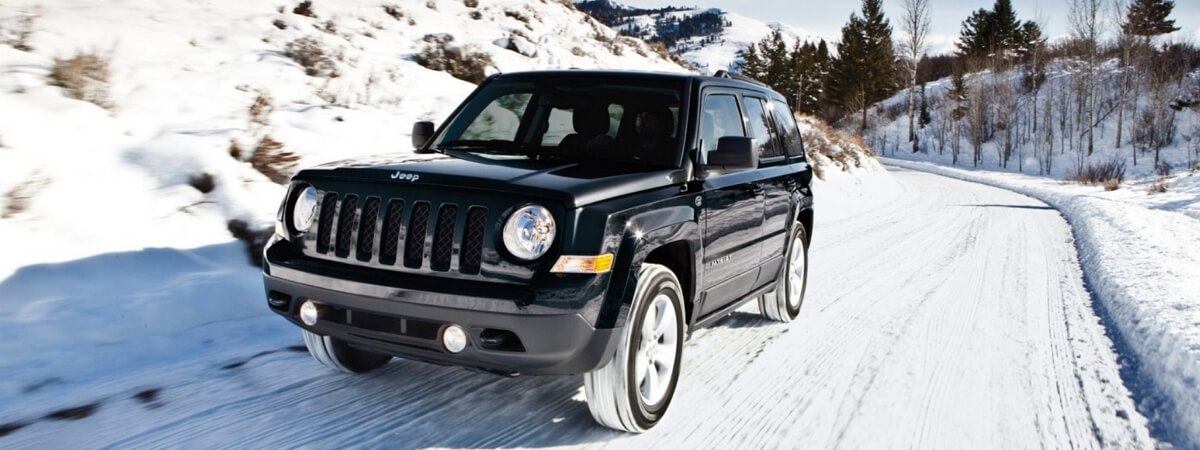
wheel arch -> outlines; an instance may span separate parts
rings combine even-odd
[[[648,209],[630,216],[624,223],[624,227],[613,270],[614,274],[596,323],[597,328],[614,328],[624,326],[637,284],[641,266],[646,263],[661,264],[671,269],[679,279],[685,299],[685,314],[690,314],[691,304],[697,293],[695,287],[699,278],[698,268],[702,246],[697,209],[689,205],[675,205]],[[692,317],[688,316],[689,325]]]
[[[805,208],[797,212],[796,221],[804,227],[805,237],[805,243],[810,244],[811,243],[813,228],[813,223],[814,217],[812,208]]]

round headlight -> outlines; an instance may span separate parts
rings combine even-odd
[[[556,231],[555,223],[550,211],[543,207],[534,205],[529,205],[519,209],[510,216],[503,230],[503,241],[508,251],[518,258],[525,260],[533,260],[539,258],[548,251],[554,240]]]
[[[293,200],[291,219],[291,224],[295,232],[306,232],[312,224],[316,216],[318,203],[317,196],[317,191],[311,186],[306,186],[304,189],[296,194]]]

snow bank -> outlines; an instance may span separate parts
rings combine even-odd
[[[1135,368],[1133,384],[1147,384],[1149,388],[1139,406],[1168,439],[1189,445],[1200,445],[1200,373],[1200,221],[1182,214],[1150,209],[1133,204],[1080,193],[1055,181],[1026,175],[964,170],[927,163],[885,158],[884,163],[1004,188],[1037,198],[1060,210],[1071,225],[1076,239],[1079,256],[1088,283],[1099,302],[1100,314],[1109,323],[1118,347],[1128,347],[1127,368]]]

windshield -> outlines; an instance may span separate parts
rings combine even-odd
[[[576,159],[580,161],[625,161],[657,166],[675,166],[680,142],[679,106],[683,88],[683,82],[633,81],[597,78],[549,78],[537,80],[500,80],[489,83],[463,108],[433,145],[437,150],[460,150],[485,153],[521,154],[531,157],[555,157]]]

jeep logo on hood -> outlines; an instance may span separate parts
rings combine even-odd
[[[419,174],[396,171],[390,175],[390,179],[397,180],[415,182],[419,180],[420,176]]]

